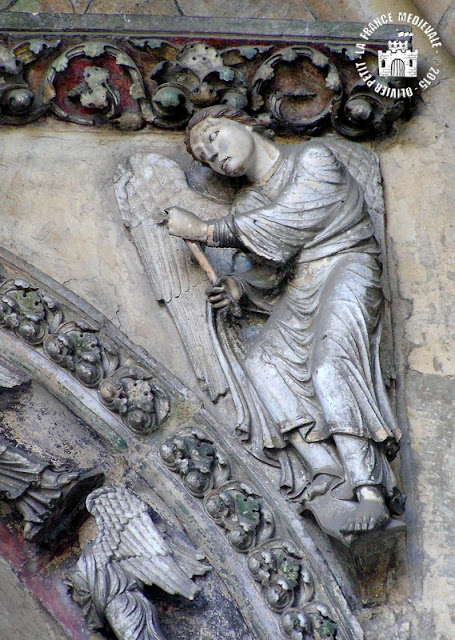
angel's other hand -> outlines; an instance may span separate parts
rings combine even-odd
[[[207,230],[208,226],[206,222],[201,219],[193,213],[182,208],[176,206],[167,209],[167,227],[170,235],[176,236],[191,240],[205,242],[207,241]]]
[[[216,309],[222,309],[232,305],[236,305],[242,296],[243,291],[240,284],[234,277],[226,276],[221,278],[213,285],[207,288],[206,291],[207,297],[211,305]]]

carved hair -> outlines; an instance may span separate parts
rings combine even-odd
[[[190,138],[191,130],[196,126],[208,118],[224,118],[232,120],[249,127],[254,131],[259,132],[263,132],[265,127],[253,117],[249,115],[240,109],[235,109],[225,105],[215,105],[203,109],[194,114],[187,126],[184,140],[187,150],[193,158],[200,162],[199,158],[196,157],[191,148]]]

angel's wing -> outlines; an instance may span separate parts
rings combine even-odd
[[[92,492],[87,499],[87,510],[95,516],[98,533],[93,545],[94,551],[98,556],[117,563],[124,569],[126,573],[148,585],[156,585],[170,594],[176,593],[193,600],[198,589],[191,579],[194,575],[202,575],[211,567],[201,562],[201,557],[194,550],[191,554],[182,548],[169,545],[158,532],[149,515],[147,505],[126,489],[103,487]]]
[[[194,263],[188,248],[182,239],[170,236],[166,228],[160,224],[163,219],[163,209],[173,206],[180,206],[196,212],[198,216],[204,219],[220,217],[226,213],[226,207],[200,196],[189,187],[184,172],[176,162],[166,156],[150,154],[132,156],[124,167],[119,169],[119,178],[115,185],[116,196],[124,223],[129,228],[153,288],[156,299],[166,304],[175,322],[198,378],[207,389],[213,402],[227,391],[227,384],[216,355],[206,320],[206,302],[205,289],[208,284],[207,278],[200,267]]]
[[[385,221],[385,206],[379,160],[376,154],[361,144],[340,139],[332,135],[327,135],[321,139],[345,166],[362,187],[369,212],[374,224],[376,238],[380,246],[383,269],[382,274],[382,285],[386,301],[386,305],[384,313],[381,352],[381,363],[384,376],[386,380],[396,377],[393,362],[393,345],[390,310],[390,290],[386,254]]]
[[[351,174],[362,187],[369,212],[374,224],[376,237],[381,249],[384,266],[386,266],[385,255],[385,216],[384,197],[382,185],[382,179],[380,171],[379,160],[376,154],[361,144],[340,139],[332,135],[327,135],[321,139],[347,168]]]

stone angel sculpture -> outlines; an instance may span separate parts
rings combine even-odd
[[[389,462],[397,453],[400,433],[390,406],[382,378],[379,351],[384,314],[384,281],[382,269],[384,211],[380,175],[376,156],[360,145],[329,137],[282,147],[256,132],[256,121],[240,111],[218,105],[198,112],[189,123],[186,136],[187,149],[193,157],[223,176],[247,179],[230,206],[217,204],[207,216],[208,200],[190,190],[181,172],[177,187],[166,194],[168,214],[162,210],[150,225],[154,248],[158,232],[162,243],[175,249],[172,260],[167,256],[168,269],[174,272],[197,267],[181,239],[203,243],[211,264],[214,254],[230,255],[228,271],[215,267],[221,278],[208,290],[209,312],[204,326],[198,323],[204,348],[198,351],[221,366],[238,410],[238,431],[248,450],[259,459],[281,469],[280,485],[290,498],[314,514],[322,529],[338,538],[381,528],[403,512],[404,502]],[[122,209],[137,213],[156,206],[156,201],[145,203],[138,176],[134,170],[119,200]],[[188,285],[201,318],[204,308],[199,301],[208,280],[198,286]],[[242,319],[235,318],[229,309],[243,308]],[[167,288],[172,277],[156,281]],[[146,252],[144,235],[136,243]]]
[[[149,516],[148,506],[127,489],[103,487],[92,492],[87,498],[87,509],[95,517],[98,533],[95,541],[85,547],[69,582],[75,600],[82,608],[90,629],[101,629],[108,623],[118,640],[164,640],[158,621],[155,607],[142,593],[143,585],[156,585],[168,593],[181,595],[192,600],[199,590],[191,579],[195,575],[203,575],[211,568],[202,562],[199,554],[164,540]]]

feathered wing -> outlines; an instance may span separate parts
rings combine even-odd
[[[213,402],[227,391],[227,384],[216,355],[206,320],[206,301],[205,290],[209,281],[200,266],[195,263],[183,239],[171,237],[163,224],[163,210],[174,205],[193,211],[203,219],[220,217],[226,213],[225,208],[210,200],[200,196],[189,187],[184,172],[176,162],[165,156],[152,153],[132,156],[124,167],[120,168],[118,181],[115,186],[116,196],[124,223],[129,228],[153,288],[156,299],[166,304],[175,322],[198,378],[207,389]]]
[[[191,578],[195,575],[202,575],[211,567],[202,563],[199,555],[167,543],[160,534],[150,518],[147,505],[126,489],[112,488],[102,488],[92,492],[87,500],[87,509],[95,516],[98,532],[93,547],[96,554],[118,564],[128,576],[135,578],[145,584],[158,586],[170,594],[179,594],[192,600],[198,590]]]
[[[376,342],[373,346],[375,354],[375,385],[379,403],[384,416],[399,440],[401,435],[387,397],[384,387],[383,380],[389,381],[395,377],[395,372],[393,362],[393,345],[390,303],[390,290],[386,257],[385,212],[384,196],[378,155],[361,144],[339,139],[331,134],[321,139],[345,166],[362,187],[369,212],[374,224],[376,238],[380,246],[383,269],[382,274],[382,284],[385,300],[385,306],[382,321],[382,330],[377,333]]]
[[[340,139],[332,135],[321,138],[321,142],[328,146],[341,162],[346,166],[350,173],[362,187],[369,212],[374,224],[376,237],[381,249],[382,260],[386,269],[385,250],[385,214],[384,197],[378,156],[372,151],[360,144]],[[384,278],[384,286],[388,287],[387,278]],[[385,295],[388,299],[388,291]]]

